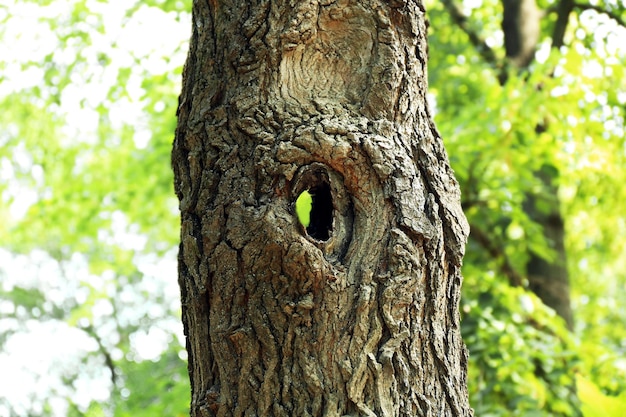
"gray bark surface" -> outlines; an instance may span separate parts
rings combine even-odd
[[[458,308],[461,282],[461,265],[468,227],[460,206],[459,191],[439,135],[434,126],[426,102],[426,31],[423,4],[415,1],[225,1],[194,1],[192,39],[185,69],[172,160],[181,213],[179,276],[192,391],[191,416],[472,416],[467,393],[467,353],[460,336]],[[301,226],[294,212],[294,203],[300,192],[314,189],[313,213],[332,203],[330,219],[317,219],[317,228],[326,228],[327,235]]]

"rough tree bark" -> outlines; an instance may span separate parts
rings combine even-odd
[[[192,391],[191,416],[471,416],[466,385],[467,353],[460,336],[458,307],[461,282],[460,270],[468,228],[460,206],[459,190],[426,102],[426,27],[422,1],[358,0],[253,1],[197,0],[193,2],[193,32],[185,70],[172,160],[181,213],[179,276]],[[304,189],[314,194],[311,225],[305,229],[294,214],[294,201]]]

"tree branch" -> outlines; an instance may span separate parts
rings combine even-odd
[[[561,0],[558,5],[556,9],[557,15],[557,20],[554,27],[552,37],[552,47],[557,49],[561,48],[564,44],[564,39],[565,33],[569,20],[569,16],[574,7],[574,0]]]
[[[115,366],[113,359],[111,355],[103,344],[102,340],[99,336],[95,330],[92,325],[88,325],[81,328],[97,342],[99,349],[100,353],[104,356],[106,366],[110,369],[111,375],[111,381],[114,388],[118,385],[117,384]]]
[[[468,24],[468,17],[462,13],[462,12],[454,2],[453,0],[441,0],[444,6],[448,12],[452,20],[468,37],[470,41],[474,46],[481,57],[489,64],[497,68],[501,67],[500,61],[492,49],[487,44]]]
[[[626,21],[621,17],[615,13],[609,10],[607,10],[599,6],[590,4],[578,3],[574,3],[574,7],[581,10],[593,10],[599,13],[604,14],[615,21],[621,26],[626,28]]]

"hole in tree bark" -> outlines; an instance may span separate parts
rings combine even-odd
[[[329,239],[332,231],[333,215],[333,207],[332,196],[329,184],[323,182],[309,189],[312,199],[309,224],[306,228],[308,234],[313,238],[321,241],[325,241]]]
[[[323,251],[326,258],[334,262],[342,262],[351,242],[354,217],[353,207],[350,196],[344,186],[344,181],[342,176],[325,165],[315,162],[300,168],[294,178],[292,186],[293,198],[293,213],[296,217],[301,227],[301,232],[318,248]]]

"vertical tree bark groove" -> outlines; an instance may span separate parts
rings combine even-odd
[[[192,391],[191,416],[472,416],[467,393],[467,353],[460,336],[458,307],[462,277],[460,271],[468,227],[460,206],[459,190],[426,104],[426,31],[423,5],[420,1],[346,0],[271,0],[241,1],[195,0],[193,7],[193,32],[184,75],[172,161],[181,213],[179,276]],[[329,227],[327,235],[302,227],[293,210],[300,191],[313,190],[313,204],[332,205],[332,218],[312,219]]]

